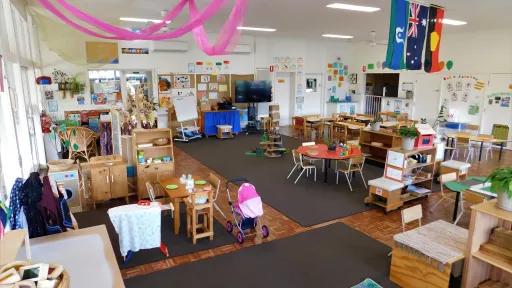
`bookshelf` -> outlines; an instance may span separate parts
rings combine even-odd
[[[387,152],[389,149],[399,147],[401,146],[401,137],[397,134],[385,129],[381,129],[378,131],[373,131],[367,128],[361,130],[360,138],[359,143],[362,149],[362,153],[369,154],[368,159],[382,163],[386,163]],[[382,146],[375,145],[375,143],[381,143]]]
[[[493,229],[500,226],[506,230],[510,231],[512,224],[512,212],[505,211],[496,207],[496,200],[493,200],[472,206],[471,216],[465,264],[463,276],[463,287],[480,287],[481,283],[494,283],[494,287],[508,287],[512,286],[512,259],[509,255],[498,253],[493,253],[490,241],[490,237]]]
[[[146,182],[155,183],[162,179],[168,178],[174,175],[175,161],[173,151],[172,133],[171,129],[165,128],[159,128],[155,129],[136,129],[132,131],[132,140],[133,160],[136,164],[137,176],[137,194],[139,199],[149,198],[146,189]],[[156,145],[155,141],[162,138],[170,139],[168,143],[163,145]],[[164,195],[159,195],[159,189],[156,189],[157,196],[166,196]],[[170,157],[170,159],[165,158]]]

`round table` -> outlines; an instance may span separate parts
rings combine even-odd
[[[353,153],[349,155],[341,156],[340,155],[343,150],[340,146],[337,147],[336,151],[329,151],[327,144],[318,144],[310,146],[301,146],[295,150],[300,154],[306,156],[310,158],[319,159],[324,159],[324,182],[327,182],[327,170],[330,166],[331,160],[336,160],[334,161],[342,160],[346,160],[355,157],[361,156],[362,154],[360,149],[358,149]]]
[[[165,190],[167,195],[171,200],[173,204],[174,208],[173,218],[174,225],[174,229],[175,235],[179,235],[180,223],[180,203],[186,198],[190,196],[190,194],[186,189],[185,184],[181,184],[179,177],[172,177],[157,181]],[[175,189],[168,189],[165,187],[172,184],[179,186]],[[203,178],[193,174],[193,178],[195,181],[200,180],[204,180]],[[199,187],[204,186],[203,184]],[[196,187],[198,186],[196,183]]]

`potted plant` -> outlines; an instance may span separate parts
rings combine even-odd
[[[335,141],[331,141],[328,145],[328,151],[336,151],[337,147],[337,143]]]
[[[370,127],[372,131],[379,131],[380,129],[381,124],[383,121],[382,117],[379,115],[377,115],[370,123]]]
[[[502,209],[508,211],[512,212],[512,167],[507,167],[494,170],[488,177],[485,181],[491,183],[490,191],[497,194],[497,206]]]
[[[402,138],[402,148],[407,151],[413,150],[414,149],[414,145],[415,139],[420,135],[415,127],[416,126],[406,127],[408,126],[404,126],[400,128],[398,132],[399,134]]]
[[[63,71],[58,69],[54,69],[52,73],[53,82],[58,84],[58,89],[61,91],[65,91],[67,87],[67,81],[68,77],[67,73],[63,72]]]
[[[70,90],[73,96],[77,94],[82,94],[85,89],[85,83],[78,80],[77,76],[75,76],[68,79],[68,90]]]

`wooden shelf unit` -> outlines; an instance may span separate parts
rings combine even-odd
[[[401,137],[397,134],[392,132],[385,129],[381,129],[378,131],[373,131],[367,128],[361,130],[360,134],[359,143],[361,146],[362,152],[371,155],[369,159],[383,163],[386,163],[387,152],[389,149],[399,147],[401,146]],[[375,146],[371,144],[373,142],[378,142],[383,144],[383,146]]]
[[[472,206],[471,218],[469,230],[469,234],[463,278],[463,287],[473,288],[488,280],[494,281],[498,283],[512,285],[512,262],[508,259],[495,254],[488,253],[481,250],[481,245],[486,244],[489,240],[490,234],[495,227],[502,227],[508,230],[512,229],[512,212],[505,211],[496,207],[496,200],[493,200]]]
[[[172,130],[168,128],[157,128],[155,129],[134,129],[132,132],[132,141],[133,159],[136,164],[137,176],[137,194],[139,199],[149,198],[147,193],[146,182],[154,183],[161,179],[172,177],[174,175],[175,161],[173,150]],[[159,138],[168,138],[170,142],[166,145],[159,146],[155,145],[148,147],[138,147],[138,145],[152,143]],[[151,158],[154,160],[165,156],[170,156],[171,158],[170,162],[151,163],[147,163],[147,159]],[[144,151],[144,163],[140,163],[137,155],[138,151]],[[158,189],[155,189],[155,196],[165,196],[163,192]]]
[[[430,148],[419,148],[411,151],[407,151],[397,148],[391,148],[387,150],[387,155],[385,163],[384,178],[403,183],[405,186],[401,190],[393,191],[388,191],[384,193],[379,189],[370,188],[369,192],[369,196],[365,199],[365,203],[377,205],[385,208],[387,212],[401,207],[405,203],[423,197],[427,196],[431,193],[416,194],[407,190],[407,185],[413,185],[431,190],[432,192],[432,186],[436,162],[435,160],[436,150],[435,146]],[[416,154],[420,154],[427,157],[427,162],[408,165],[407,159]],[[407,173],[416,173],[423,177],[414,179],[409,183],[402,177]],[[422,170],[414,172],[415,169]]]

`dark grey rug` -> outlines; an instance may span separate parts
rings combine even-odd
[[[350,191],[344,175],[340,173],[340,184],[335,185],[335,174],[333,169],[329,169],[328,183],[323,183],[323,174],[321,170],[321,161],[317,166],[317,182],[313,182],[313,177],[306,178],[305,174],[297,184],[293,184],[299,173],[295,172],[290,179],[285,179],[293,166],[293,162],[291,152],[280,158],[262,158],[246,156],[245,152],[253,150],[260,145],[259,135],[246,135],[227,140],[220,140],[212,137],[191,143],[177,143],[177,146],[196,159],[228,179],[240,177],[244,177],[253,183],[262,197],[263,201],[292,219],[304,226],[310,226],[365,211],[372,208],[365,205],[364,200],[368,193],[358,174],[352,185],[354,190]],[[384,169],[371,165],[365,165],[364,172],[366,180],[382,177]],[[284,145],[290,150],[300,146],[301,142],[294,138],[283,136]]]
[[[196,245],[193,244],[191,239],[186,236],[186,217],[183,213],[180,218],[181,222],[179,235],[174,235],[173,218],[172,220],[170,211],[163,211],[161,231],[162,240],[168,247],[170,257],[183,255],[235,243],[235,239],[231,234],[227,233],[225,227],[214,219],[214,238],[211,242],[208,238],[199,239]],[[85,228],[93,226],[105,224],[120,268],[123,269],[150,263],[162,260],[166,258],[161,252],[159,248],[141,250],[134,253],[129,262],[125,264],[119,249],[119,239],[105,209],[77,213],[73,213],[76,219],[80,228]]]
[[[397,287],[388,278],[391,257],[386,256],[391,249],[387,246],[341,223],[338,223],[303,233],[288,238],[269,242],[234,252],[164,270],[150,274],[125,280],[126,286],[135,288],[146,287],[186,287],[190,288],[201,287],[217,288],[238,287],[250,288],[255,287],[350,287],[369,277],[384,287]]]

